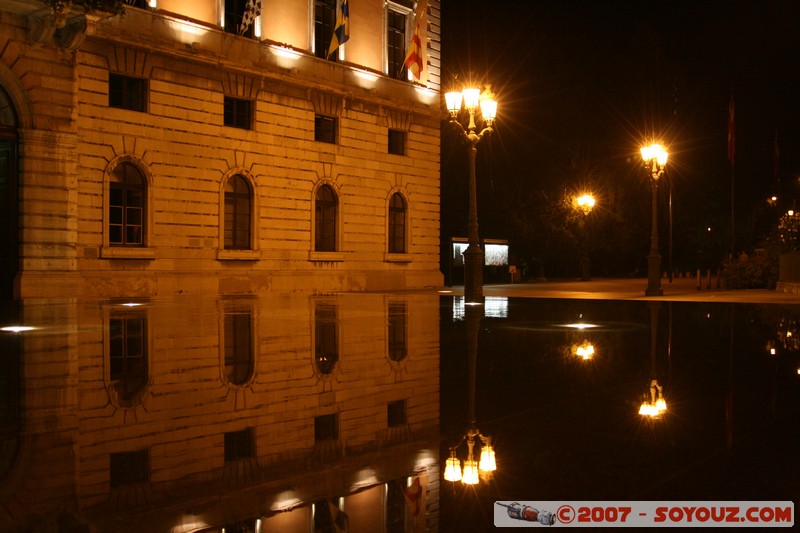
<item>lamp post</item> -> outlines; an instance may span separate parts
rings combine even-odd
[[[496,470],[495,452],[491,442],[491,438],[481,433],[477,426],[475,411],[476,377],[477,368],[478,334],[484,313],[483,307],[478,305],[465,305],[465,314],[467,329],[469,371],[469,402],[468,406],[470,421],[470,425],[465,434],[455,446],[450,447],[444,473],[445,480],[453,482],[460,481],[468,485],[476,485],[479,481],[479,471],[489,473]],[[463,471],[461,466],[461,462],[457,455],[457,450],[465,441],[467,445],[467,457],[463,464]]]
[[[446,105],[450,115],[450,122],[457,125],[469,145],[469,196],[468,233],[468,246],[464,253],[464,295],[467,302],[483,302],[483,280],[484,252],[480,245],[478,234],[475,164],[477,145],[484,137],[492,132],[492,125],[496,116],[497,103],[486,90],[483,95],[478,88],[467,88],[459,92],[449,92],[445,94]],[[459,116],[462,107],[462,103],[469,115],[469,125],[465,128],[459,120]],[[476,115],[479,109],[484,125],[483,129],[477,134]]]
[[[657,198],[658,180],[664,173],[669,153],[659,143],[640,148],[645,169],[650,177],[652,197],[652,221],[651,246],[648,258],[648,283],[645,296],[660,296],[664,294],[661,285],[661,257],[659,253],[657,221]]]
[[[590,281],[590,263],[588,251],[589,242],[588,229],[588,217],[595,204],[595,198],[590,194],[585,194],[576,198],[575,202],[577,206],[583,213],[583,224],[584,242],[583,253],[580,261],[581,273],[581,281]]]

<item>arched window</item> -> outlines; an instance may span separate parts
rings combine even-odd
[[[337,212],[337,207],[338,201],[335,193],[329,185],[322,185],[317,192],[315,202],[315,251],[326,252],[336,251],[337,247],[336,242]]]
[[[400,193],[396,193],[391,196],[389,207],[388,240],[388,249],[389,253],[406,253],[406,202]]]
[[[0,86],[0,300],[12,297],[14,280],[18,270],[19,230],[18,231],[19,210],[18,193],[17,118],[13,103],[4,89]]]
[[[144,226],[146,211],[146,181],[140,170],[133,164],[126,162],[122,162],[111,172],[109,194],[109,245],[114,246],[144,246]]]
[[[245,178],[240,175],[236,175],[227,180],[224,191],[224,249],[251,249],[251,214],[252,196],[251,189]]]

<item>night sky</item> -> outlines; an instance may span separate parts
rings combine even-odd
[[[443,2],[443,91],[469,81],[490,85],[499,102],[495,135],[478,146],[479,219],[482,237],[506,237],[534,256],[547,242],[534,243],[520,230],[521,209],[543,211],[532,199],[527,205],[518,198],[545,191],[548,199],[586,188],[598,195],[597,224],[611,228],[615,225],[645,228],[629,238],[632,247],[648,246],[650,188],[637,151],[646,140],[661,140],[670,150],[668,175],[672,188],[676,249],[687,265],[724,254],[730,246],[732,225],[736,249],[751,250],[780,213],[795,205],[799,195],[800,155],[800,3],[791,1],[665,2],[595,1],[447,0]],[[461,234],[467,202],[463,185],[464,154],[443,130],[443,233]],[[731,93],[735,110],[735,166],[728,159],[728,124]],[[666,213],[667,188],[661,183],[659,202]],[[780,205],[767,206],[767,197],[780,193]],[[714,245],[701,242],[712,232]]]

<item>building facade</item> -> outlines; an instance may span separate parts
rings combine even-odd
[[[0,4],[0,201],[3,213],[0,258],[3,294],[18,298],[155,296],[303,291],[320,292],[417,288],[443,284],[439,268],[440,0],[349,0],[349,16],[337,12],[337,0],[130,0],[116,14],[83,7],[97,2],[75,0],[58,11],[53,0],[10,0]],[[404,64],[415,33],[421,37],[423,66],[419,79]]]

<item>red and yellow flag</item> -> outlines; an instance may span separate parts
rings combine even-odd
[[[427,25],[427,0],[419,0],[415,12],[415,30],[408,47],[405,59],[404,64],[418,81],[422,80],[423,75],[427,64],[426,53]]]

